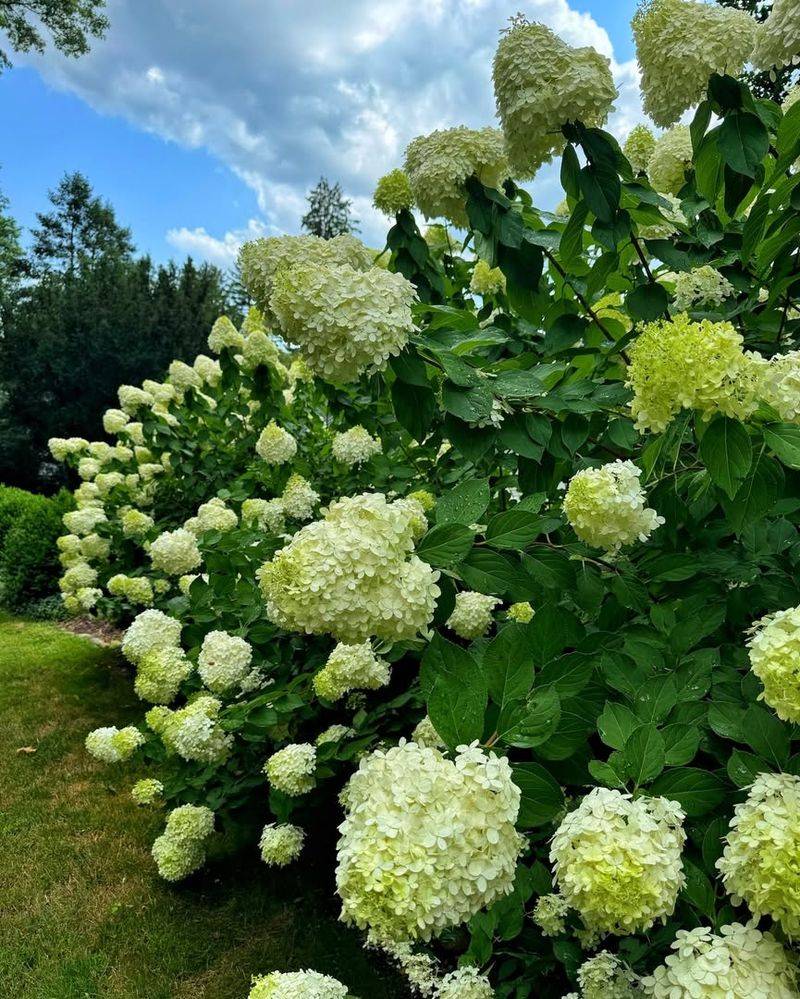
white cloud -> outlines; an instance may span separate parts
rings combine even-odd
[[[371,206],[371,193],[378,176],[400,163],[406,143],[418,133],[459,124],[480,127],[495,120],[490,67],[499,31],[512,9],[506,0],[314,0],[225,0],[109,0],[109,36],[81,60],[66,60],[53,51],[30,58],[50,83],[78,94],[98,111],[123,115],[135,125],[190,148],[205,148],[228,166],[256,193],[262,217],[217,238],[203,229],[173,228],[167,236],[172,245],[218,262],[231,261],[239,241],[260,227],[267,233],[298,230],[306,192],[322,174],[341,183],[358,212],[365,241],[381,245],[386,226]],[[609,35],[589,14],[573,10],[566,0],[517,0],[528,17],[547,23],[572,45],[591,45],[609,57],[621,93],[611,128],[623,136],[641,115],[635,62],[616,63]],[[536,195],[554,204],[560,197],[551,167],[533,184]]]
[[[245,229],[226,232],[222,238],[217,238],[209,234],[203,226],[192,229],[185,227],[169,229],[166,234],[167,242],[172,246],[191,256],[209,261],[224,269],[231,267],[235,263],[239,250],[244,242],[262,237],[269,234],[268,228],[260,219],[250,219]]]

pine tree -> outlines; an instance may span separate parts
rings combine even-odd
[[[765,98],[781,103],[794,84],[798,82],[797,67],[788,66],[777,70],[769,71],[745,70],[741,75],[756,97]],[[721,5],[750,13],[759,23],[763,23],[772,11],[773,0],[716,0]]]
[[[351,217],[351,201],[345,198],[338,182],[331,186],[325,177],[321,177],[319,182],[307,197],[309,209],[301,221],[302,227],[311,234],[326,239],[330,239],[342,234],[357,232],[359,228],[357,224]]]

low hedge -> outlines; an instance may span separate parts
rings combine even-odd
[[[74,504],[71,495],[63,490],[54,497],[47,497],[12,487],[0,486],[0,602],[7,608],[18,611],[30,604],[55,593],[60,570],[56,540],[63,531],[62,517]]]

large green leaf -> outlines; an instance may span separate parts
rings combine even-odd
[[[726,417],[718,417],[708,425],[700,443],[700,455],[714,483],[720,487],[730,498],[734,497],[742,481],[749,471],[752,463],[752,448],[749,435],[740,422]]]
[[[767,444],[775,453],[785,466],[795,469],[800,469],[800,426],[782,423],[772,423],[763,428],[764,438]]]
[[[485,479],[473,479],[464,480],[453,488],[445,492],[438,498],[436,508],[436,518],[438,524],[453,522],[468,525],[478,522],[488,506],[490,499],[489,482]]]
[[[559,784],[545,768],[539,764],[532,762],[513,765],[513,779],[521,791],[521,799],[517,824],[522,828],[534,828],[552,821],[563,809],[565,805],[564,795]]]
[[[391,389],[392,399],[395,415],[399,424],[416,440],[420,442],[426,437],[430,430],[436,409],[436,402],[434,394],[430,388],[413,384],[398,379],[393,384]]]
[[[499,740],[516,748],[534,748],[546,742],[555,732],[559,723],[561,714],[560,699],[555,690],[549,689],[542,691],[534,691],[527,700],[508,704],[500,714],[497,726]]]
[[[706,814],[722,802],[726,793],[726,784],[716,773],[696,768],[684,767],[667,771],[657,778],[650,788],[650,792],[655,796],[661,796],[677,801],[690,818]]]
[[[474,532],[465,526],[457,523],[449,523],[434,526],[420,541],[416,549],[418,556],[431,565],[441,568],[445,568],[453,565],[465,557],[472,547],[474,539]]]
[[[541,533],[541,518],[535,514],[525,510],[515,509],[495,515],[490,521],[486,531],[486,540],[497,547],[511,549],[522,549],[534,541]]]
[[[751,178],[755,177],[756,168],[762,161],[769,151],[769,135],[764,124],[756,114],[743,110],[736,110],[726,115],[718,134],[718,144],[723,160],[733,171]]]
[[[486,647],[483,657],[483,668],[486,675],[490,697],[501,708],[508,702],[526,698],[532,684],[534,675],[533,661],[528,645],[527,629],[524,625],[511,624],[503,628],[499,633]]]
[[[626,741],[624,749],[625,772],[637,787],[650,782],[660,774],[665,764],[665,746],[663,737],[655,725],[651,724],[641,725],[632,732]]]

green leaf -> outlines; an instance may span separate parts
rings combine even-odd
[[[731,112],[725,117],[718,133],[718,146],[724,161],[733,171],[751,178],[755,177],[756,168],[762,161],[769,151],[769,133],[760,118],[752,112],[741,110]]]
[[[568,144],[565,148],[562,157],[560,176],[561,184],[566,193],[574,199],[578,199],[580,194],[580,166],[576,151],[572,144]]]
[[[669,302],[669,297],[665,288],[658,284],[646,283],[635,288],[626,296],[625,305],[628,313],[634,320],[647,322],[657,319],[665,313]]]
[[[770,765],[758,756],[737,749],[732,752],[727,764],[727,772],[731,780],[738,788],[748,788],[759,774],[770,771]]]
[[[427,702],[428,714],[436,731],[451,750],[460,745],[468,744],[481,738],[487,701],[487,691],[482,673],[478,670],[458,676],[442,675],[437,677]]]
[[[673,724],[665,726],[662,730],[665,747],[665,763],[669,766],[682,766],[688,764],[697,754],[702,736],[702,732],[698,727],[687,724]]]
[[[620,203],[621,191],[621,183],[615,167],[605,161],[598,161],[583,168],[579,175],[579,181],[582,194],[590,210],[600,221],[609,223],[613,221]]]
[[[714,923],[716,915],[716,903],[714,887],[704,872],[689,860],[684,857],[683,864],[685,880],[681,893],[699,912]]]
[[[508,704],[501,714],[497,724],[498,738],[506,744],[518,748],[534,748],[546,742],[557,729],[561,714],[560,698],[554,689],[534,691],[527,701]]]
[[[515,509],[495,515],[490,521],[486,531],[486,541],[500,548],[517,549],[524,548],[535,540],[541,533],[541,518],[535,514],[524,510]]]
[[[705,814],[713,809],[724,800],[726,792],[725,783],[714,773],[697,768],[684,767],[667,771],[658,777],[649,790],[653,796],[661,796],[677,801],[689,817],[695,817]]]
[[[479,672],[478,665],[469,651],[445,639],[437,631],[422,656],[419,680],[421,690],[426,697],[430,694],[436,682],[443,677],[452,677],[456,681]]]
[[[665,764],[665,748],[664,739],[655,724],[646,724],[639,727],[632,732],[625,743],[624,750],[625,769],[627,774],[637,787],[650,782],[660,774]]]
[[[534,828],[552,821],[565,807],[565,800],[560,785],[544,767],[534,762],[513,765],[513,779],[521,791],[521,798],[519,814],[517,821],[518,826],[522,828]]]
[[[524,572],[507,557],[491,550],[475,548],[459,566],[459,573],[466,584],[473,589],[484,593],[502,596],[516,587],[529,587],[530,583]]]
[[[749,471],[752,463],[752,449],[749,435],[743,425],[736,420],[722,416],[712,421],[705,430],[699,448],[700,456],[708,471],[713,482],[718,486],[730,497],[734,497],[742,481]]]
[[[538,608],[531,623],[527,625],[528,637],[528,645],[532,653],[535,666],[543,666],[562,652],[567,647],[576,646],[584,634],[584,630],[575,616],[563,608],[551,604]]]
[[[598,720],[598,730],[600,737],[605,744],[614,749],[619,750],[623,749],[628,738],[636,728],[641,725],[641,721],[627,706],[617,702],[607,701],[603,711]]]
[[[445,381],[442,390],[442,403],[445,410],[462,420],[473,423],[486,418],[491,414],[493,401],[492,393],[488,387],[484,384],[468,389],[462,388],[449,381]]]
[[[534,675],[533,661],[528,646],[527,630],[525,626],[510,623],[486,646],[483,657],[483,668],[487,679],[489,694],[493,701],[502,708],[508,702],[526,698],[532,684]]]
[[[723,504],[728,520],[738,535],[747,527],[760,519],[771,510],[777,500],[783,485],[783,471],[771,458],[762,454],[757,461],[733,498],[725,500]]]
[[[773,713],[759,704],[752,704],[747,710],[744,717],[744,728],[745,740],[756,753],[768,760],[779,768],[788,762],[790,751],[790,727],[779,720]]]
[[[440,568],[446,568],[462,560],[472,548],[474,540],[474,533],[465,526],[457,523],[436,525],[422,538],[417,547],[416,551],[419,556],[430,565]]]
[[[468,525],[478,522],[488,506],[490,501],[490,493],[488,480],[482,479],[466,479],[440,496],[437,501],[436,508],[436,517],[437,523],[448,523],[453,522]]]
[[[398,422],[414,439],[420,442],[426,437],[431,428],[436,410],[436,401],[433,391],[429,388],[412,384],[398,379],[392,385],[391,392],[394,411]]]
[[[583,247],[584,228],[589,211],[586,201],[580,200],[575,206],[562,234],[559,249],[559,256],[562,262],[568,267],[570,263],[581,255]]]
[[[562,590],[567,589],[574,584],[575,576],[574,566],[564,552],[542,546],[538,546],[531,551],[522,554],[522,563],[529,576],[538,584],[547,590]]]
[[[784,465],[793,469],[800,469],[800,426],[782,423],[774,423],[765,426],[763,432],[766,443],[774,452]]]

